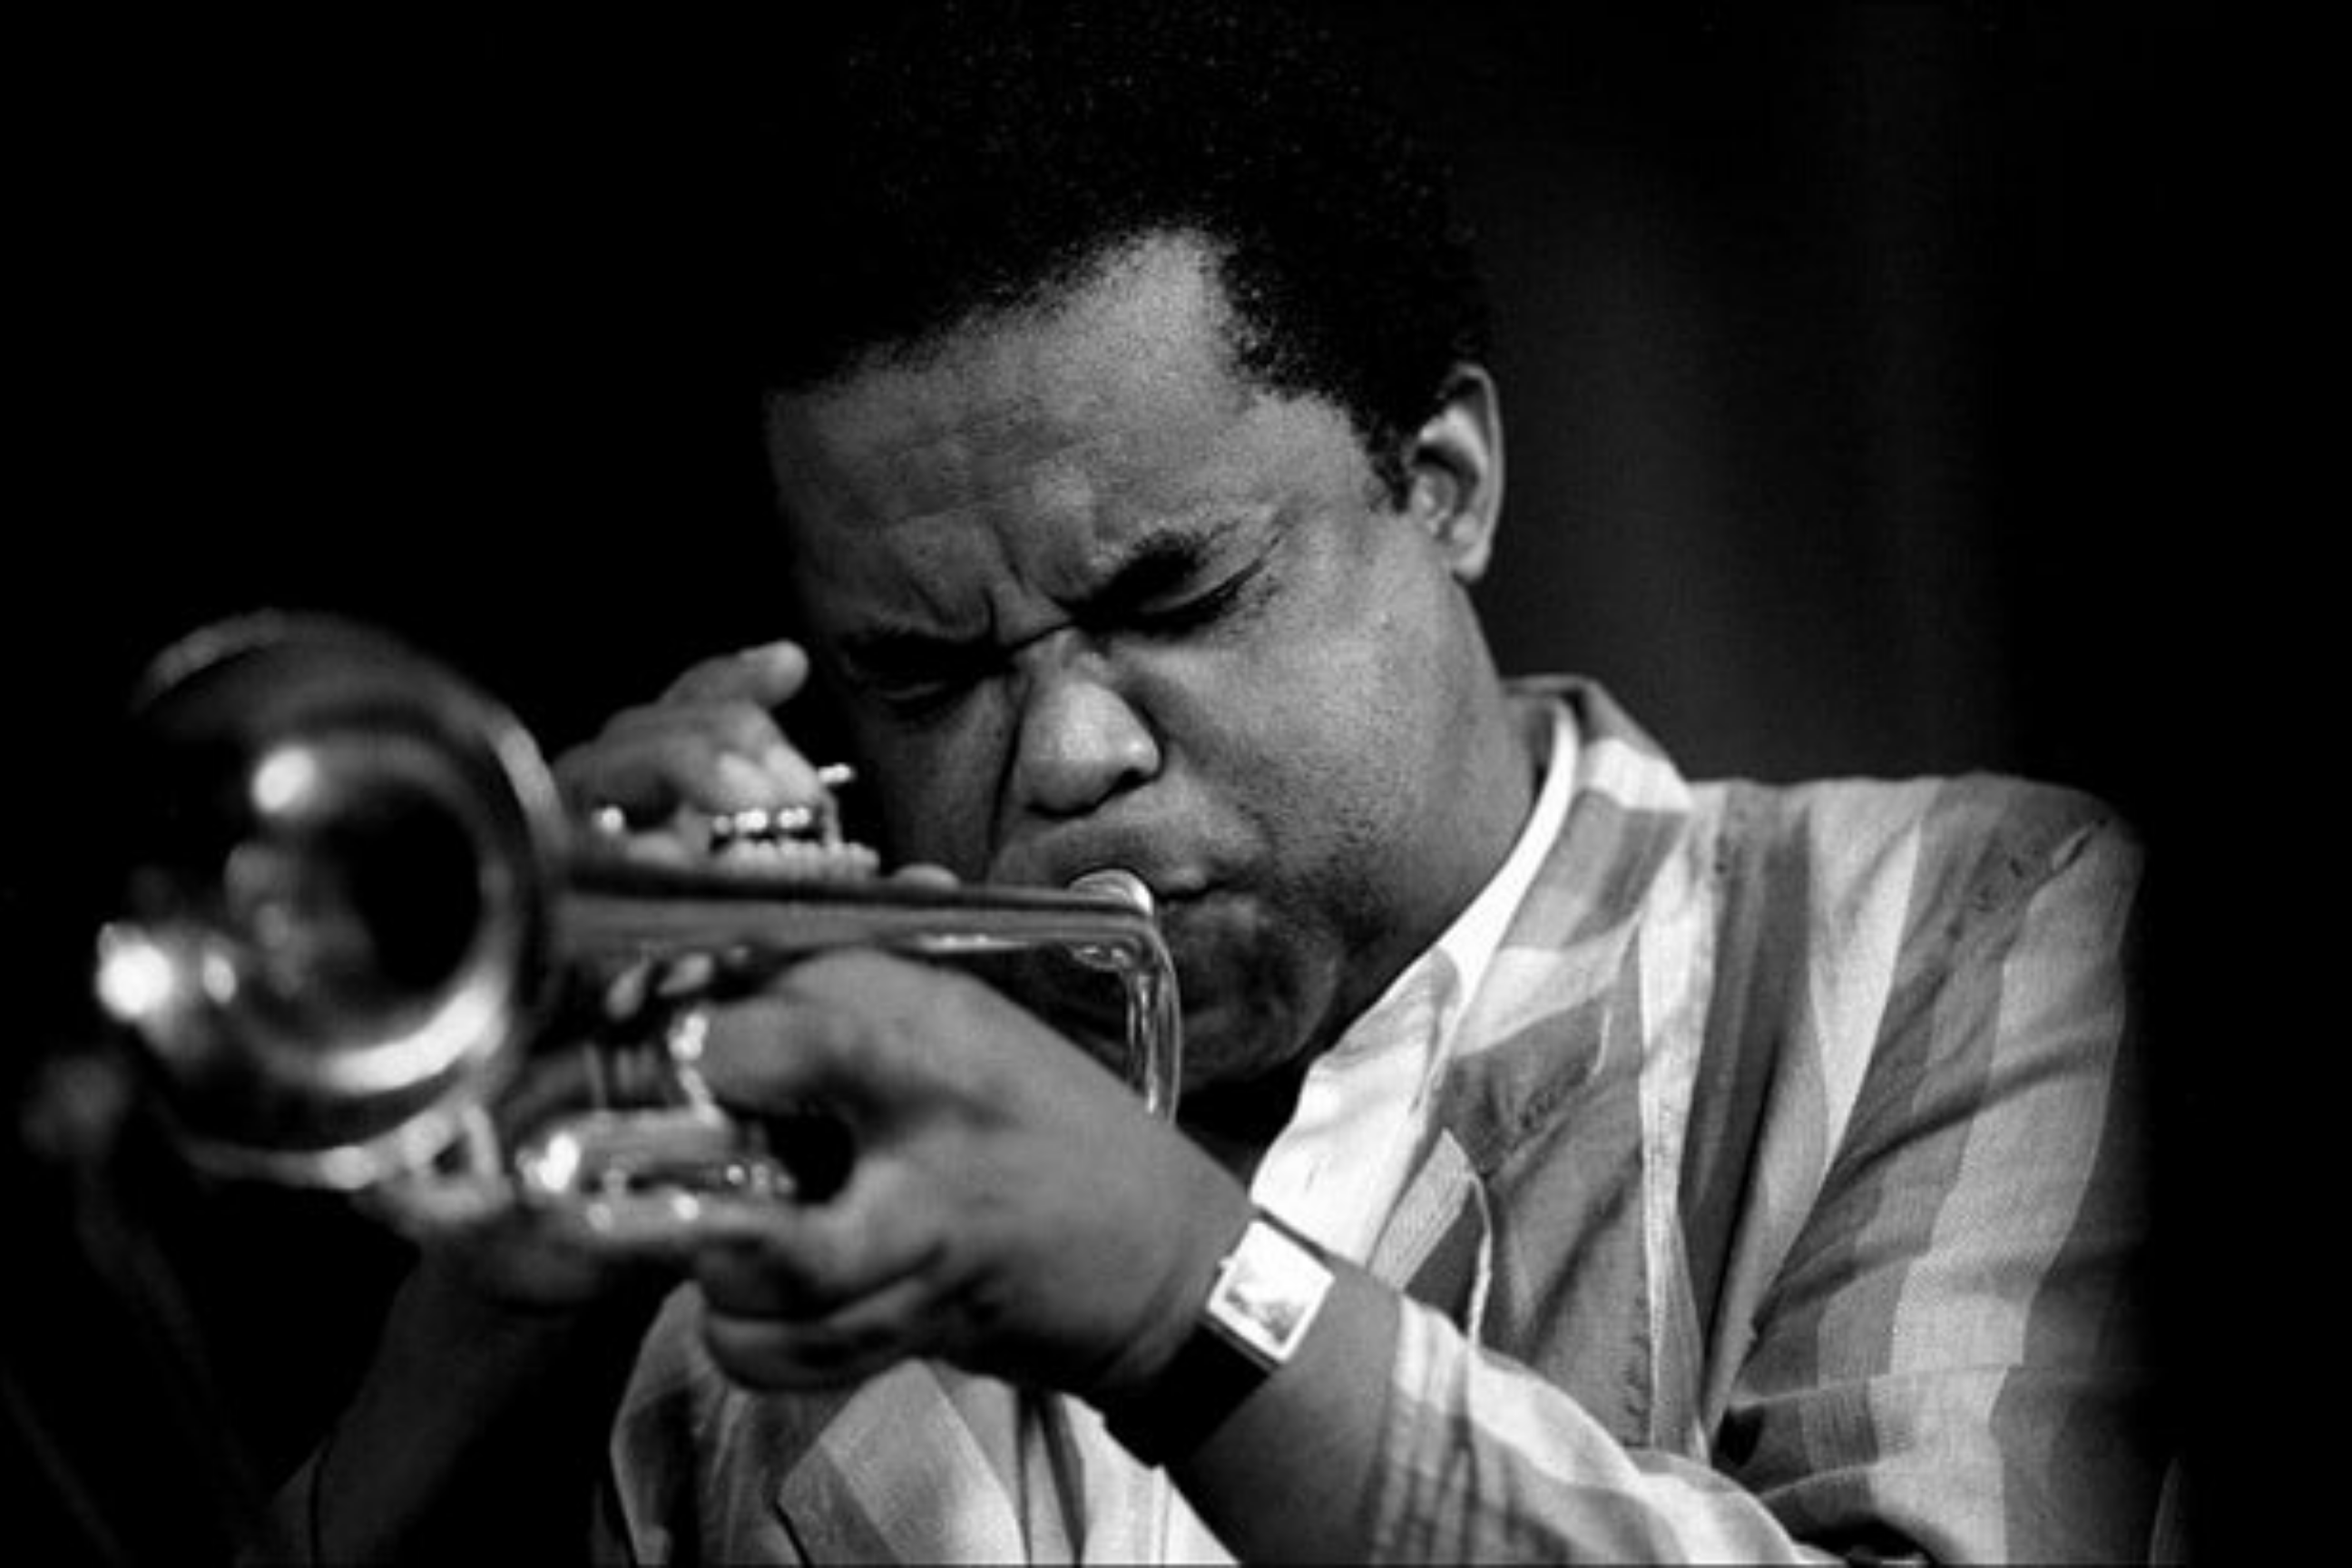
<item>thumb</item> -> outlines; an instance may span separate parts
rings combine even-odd
[[[732,1120],[758,1126],[765,1145],[791,1175],[795,1197],[801,1204],[822,1204],[833,1198],[847,1182],[857,1162],[861,1126],[872,1123],[881,1103],[872,1086],[848,1068],[857,1055],[848,1047],[846,1022],[824,1006],[766,995],[710,1011],[694,1070]]]
[[[856,1042],[864,1033],[836,1009],[794,993],[789,973],[771,983],[768,990],[747,999],[709,1006],[697,1068],[712,1094],[732,1112],[765,1119],[800,1114],[817,1102],[853,1117],[878,1104],[870,1062],[863,1063]]]

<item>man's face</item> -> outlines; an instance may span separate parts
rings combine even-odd
[[[1187,1086],[1243,1079],[1321,1047],[1438,931],[1492,866],[1464,837],[1473,692],[1486,667],[1465,600],[1429,532],[1387,500],[1353,428],[1328,400],[1271,394],[1234,370],[1221,289],[1199,244],[1171,236],[1138,244],[1037,311],[990,319],[917,358],[876,364],[771,408],[770,447],[793,531],[793,567],[814,652],[842,700],[896,859],[941,863],[967,879],[1057,886],[1101,866],[1136,870],[1156,892],[1186,1006]]]

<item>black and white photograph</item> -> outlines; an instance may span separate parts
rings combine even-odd
[[[2194,5],[1404,4],[1390,0],[887,0],[656,20],[193,19],[54,27],[19,57],[24,455],[6,558],[10,725],[0,917],[11,994],[0,1443],[27,1563],[2183,1562],[2317,1542],[2281,1409],[2305,1382],[2332,1217],[2310,923],[2282,890],[2326,823],[2325,661],[2273,640],[2326,631],[2315,505],[2274,501],[2263,373],[2290,272],[2260,186],[2294,150],[2256,129],[2264,61],[2298,48]]]

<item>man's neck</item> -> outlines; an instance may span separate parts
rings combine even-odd
[[[1479,841],[1487,847],[1478,862],[1483,868],[1453,902],[1448,918],[1379,973],[1358,977],[1367,989],[1350,1003],[1333,1008],[1316,1038],[1276,1070],[1245,1082],[1212,1085],[1185,1090],[1179,1119],[1188,1135],[1246,1185],[1264,1155],[1292,1121],[1307,1072],[1412,963],[1427,951],[1496,877],[1527,827],[1552,747],[1549,714],[1514,710],[1496,683],[1496,721],[1484,727],[1490,769],[1486,776],[1502,782],[1489,797],[1499,807]]]

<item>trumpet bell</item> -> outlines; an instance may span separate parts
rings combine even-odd
[[[306,1184],[353,1189],[428,1163],[461,1133],[466,1109],[509,1076],[544,1002],[556,795],[551,778],[517,721],[436,664],[383,636],[338,622],[267,614],[205,629],[159,658],[134,702],[134,856],[124,915],[100,931],[98,989],[107,1011],[136,1028],[157,1068],[162,1097],[194,1157],[209,1166]]]

